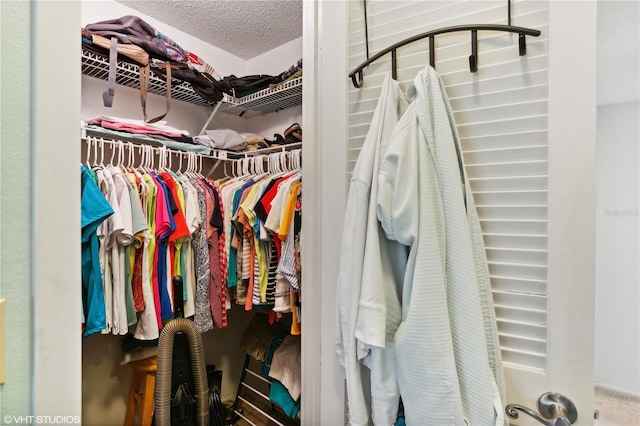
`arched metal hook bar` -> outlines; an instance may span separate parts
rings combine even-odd
[[[399,48],[425,38],[431,38],[441,34],[456,32],[469,31],[496,31],[514,33],[519,34],[519,49],[522,54],[526,52],[526,48],[524,36],[531,36],[538,37],[542,33],[538,30],[516,26],[492,24],[478,24],[474,25],[466,25],[447,27],[423,33],[406,39],[394,44],[374,55],[361,64],[348,74],[356,88],[361,88],[363,84],[363,69],[389,53],[396,52]],[[475,63],[477,67],[477,46],[476,44]]]

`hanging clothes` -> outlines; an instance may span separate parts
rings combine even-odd
[[[505,400],[504,382],[487,266],[480,228],[470,187],[465,175],[455,123],[443,85],[435,71],[428,65],[414,80],[417,97],[400,120],[380,163],[377,198],[378,216],[387,238],[409,247],[404,276],[400,285],[402,296],[402,320],[395,334],[398,380],[408,424],[443,424],[506,425],[503,412]],[[381,330],[377,339],[385,339]]]
[[[98,166],[93,171],[83,166],[83,211],[93,216],[103,211],[101,206],[108,206],[109,219],[95,224],[86,217],[87,227],[83,235],[84,319],[88,326],[85,336],[97,331],[121,335],[128,334],[130,326],[135,325],[134,338],[141,340],[157,340],[164,321],[173,316],[174,297],[184,298],[187,316],[194,316],[196,303],[201,307],[199,319],[203,324],[203,330],[209,329],[213,313],[217,317],[216,327],[226,327],[225,289],[221,285],[218,235],[224,239],[224,231],[211,226],[201,227],[201,223],[222,223],[216,186],[212,182],[200,177],[180,177],[169,171],[140,170],[125,171],[115,166]],[[170,283],[175,274],[185,277],[186,287],[182,295],[174,295]],[[195,267],[207,269],[202,281],[203,294],[196,295]],[[213,263],[213,269],[204,261],[197,264],[192,243],[197,241],[203,257]],[[91,226],[95,227],[96,244],[91,245]],[[210,276],[219,277],[212,284]],[[99,275],[100,286],[95,285]],[[217,205],[218,217],[214,217]],[[196,191],[194,183],[201,192]]]
[[[157,312],[159,305],[155,295],[153,278],[155,252],[156,248],[156,233],[155,229],[156,225],[155,219],[156,215],[157,191],[157,187],[150,176],[145,173],[134,172],[139,187],[141,199],[147,222],[148,229],[144,234],[144,239],[141,256],[141,271],[140,284],[142,291],[144,304],[144,308],[140,313],[138,322],[134,333],[134,337],[141,340],[154,340],[159,338],[159,332],[157,318]]]
[[[86,166],[81,166],[81,213],[82,245],[81,253],[82,263],[82,290],[84,333],[85,337],[100,331],[106,327],[106,319],[104,301],[104,291],[99,259],[99,244],[97,230],[104,220],[113,214],[113,210],[99,189],[90,170]]]
[[[301,196],[300,171],[288,172],[249,174],[232,179],[220,184],[223,218],[222,223],[227,231],[224,246],[227,256],[228,273],[225,281],[236,304],[244,306],[245,310],[268,310],[280,315],[285,312],[293,312],[292,334],[300,334],[301,287],[300,282],[300,250],[299,237],[301,225]],[[289,228],[291,230],[290,247],[285,251],[281,250],[285,245]],[[289,273],[286,277],[278,272],[279,268]],[[291,304],[292,300],[298,300],[298,304]]]
[[[89,327],[85,335],[97,332],[125,335],[134,326],[133,338],[140,340],[156,340],[165,321],[173,317],[175,299],[180,296],[184,302],[185,316],[192,317],[200,333],[227,326],[227,310],[231,308],[233,299],[247,309],[273,310],[275,303],[276,269],[284,260],[279,249],[279,228],[295,222],[294,237],[299,240],[300,208],[280,208],[272,219],[276,231],[268,231],[264,225],[270,206],[264,206],[266,192],[282,180],[289,192],[269,194],[281,203],[301,196],[301,185],[296,186],[295,197],[290,190],[300,178],[300,172],[263,173],[237,178],[221,184],[192,172],[177,174],[162,167],[157,170],[147,168],[127,169],[120,165],[96,166],[93,170],[83,167],[83,192],[87,182],[93,182],[83,194],[83,207],[89,216],[83,223],[83,283],[83,319]],[[293,274],[298,282],[289,277],[286,291],[300,293],[299,263],[291,260],[300,251],[298,243],[286,263],[294,262]],[[174,294],[171,284],[175,275],[183,276],[184,284],[183,294]],[[244,286],[245,298],[230,292],[232,283]],[[101,212],[105,218],[94,223],[91,218]],[[292,331],[300,329],[298,320]]]
[[[381,93],[371,124],[352,174],[347,203],[338,280],[336,335],[336,352],[347,379],[348,418],[350,425],[369,425],[369,409],[366,404],[367,394],[371,394],[374,424],[395,424],[400,397],[395,368],[395,353],[392,337],[400,320],[400,300],[393,283],[402,281],[403,268],[392,268],[388,256],[395,252],[397,258],[406,255],[405,247],[385,239],[377,218],[377,177],[380,159],[383,154],[401,115],[408,105],[397,83],[387,74],[383,83]],[[362,377],[365,364],[370,368],[371,382],[370,390],[364,388]]]

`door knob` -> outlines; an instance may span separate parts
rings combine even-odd
[[[512,419],[516,419],[520,416],[518,410],[524,412],[537,420],[541,423],[548,426],[569,426],[575,422],[577,418],[577,411],[575,405],[566,397],[558,393],[552,392],[547,392],[538,399],[537,404],[539,413],[528,408],[517,404],[510,404],[506,406],[505,411],[508,416]]]

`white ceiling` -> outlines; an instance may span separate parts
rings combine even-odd
[[[118,2],[165,23],[243,59],[250,59],[294,39],[302,37],[302,0],[152,0],[117,0]]]

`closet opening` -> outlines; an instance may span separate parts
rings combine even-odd
[[[184,278],[184,316],[192,320],[202,339],[209,388],[224,405],[224,424],[300,424],[301,378],[302,288],[300,235],[302,224],[302,1],[263,2],[196,2],[176,11],[176,3],[133,1],[81,2],[82,51],[82,134],[83,212],[93,211],[98,219],[87,228],[83,282],[82,419],[85,424],[146,424],[144,401],[149,390],[137,384],[153,367],[163,326],[172,320],[177,296],[170,282],[177,274]],[[152,43],[126,43],[125,33],[140,35],[145,30],[156,35]],[[246,26],[262,28],[257,38],[252,40]],[[276,33],[257,23],[271,21]]]

